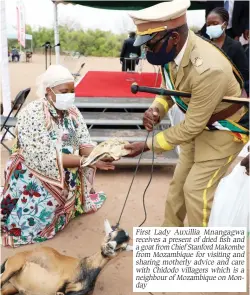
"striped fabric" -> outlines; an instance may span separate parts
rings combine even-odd
[[[236,140],[237,141],[241,141],[245,143],[248,141],[249,129],[249,109],[246,114],[242,117],[238,123],[228,120],[223,120],[217,121],[212,124],[207,126],[206,129],[211,131],[216,130],[224,130],[229,131],[233,133]],[[166,87],[171,90],[175,90],[174,84],[173,81],[169,67],[169,64],[166,64],[163,69],[164,77],[166,83]],[[182,112],[186,113],[188,106],[179,96],[171,96],[171,97],[174,102],[182,111]]]

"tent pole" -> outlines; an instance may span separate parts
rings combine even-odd
[[[60,62],[60,45],[58,45],[59,43],[59,36],[58,19],[58,6],[57,2],[54,2],[54,34],[55,50],[56,60],[56,64],[59,64]]]
[[[1,82],[0,89],[2,98],[3,108],[3,115],[6,116],[8,115],[11,109],[11,98],[10,83],[9,70],[8,49],[8,48],[6,21],[5,0],[4,1],[0,1],[0,12],[1,16],[0,18],[1,22],[0,43],[0,55]]]

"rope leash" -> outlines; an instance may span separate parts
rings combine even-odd
[[[151,183],[153,177],[154,165],[154,130],[153,128],[152,137],[152,158],[151,169],[149,181],[144,191],[143,196],[143,203],[144,215],[145,217],[143,221],[139,226],[140,227],[146,222],[147,218],[147,213],[146,209],[145,200],[146,193]],[[154,126],[153,127],[154,129]]]
[[[127,194],[121,211],[118,221],[115,227],[112,228],[115,229],[119,227],[121,218],[123,214],[129,195],[135,179],[140,163],[143,153],[145,149],[146,145],[150,133],[149,131],[146,137],[143,149],[141,153],[133,175],[131,183]],[[151,183],[153,175],[154,165],[154,153],[155,155],[154,146],[154,127],[153,125],[152,138],[152,162],[151,167],[150,178],[148,183],[144,191],[143,196],[143,204],[144,214],[144,218],[143,222],[137,227],[140,227],[146,222],[147,218],[147,213],[145,203],[145,199],[146,193]],[[151,292],[147,292],[151,295],[155,295]]]
[[[138,162],[136,166],[129,189],[125,199],[123,207],[121,212],[117,223],[115,227],[113,228],[118,228],[120,224],[120,221],[124,211],[129,195],[131,190],[137,173],[140,163],[143,153],[145,149],[146,145],[150,133],[149,131],[145,140],[144,146],[139,158]],[[144,191],[143,196],[143,201],[144,217],[145,215],[143,222],[137,227],[141,227],[144,224],[147,219],[147,215],[145,203],[145,196],[148,189],[151,183],[153,175],[154,165],[154,127],[153,125],[152,138],[152,162],[151,167],[150,178],[148,183]]]

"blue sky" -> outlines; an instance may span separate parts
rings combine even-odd
[[[59,22],[64,23],[66,22],[75,23],[84,29],[97,29],[110,30],[116,33],[123,33],[133,28],[133,24],[126,11],[113,11],[98,9],[76,5],[67,4],[69,5],[58,4]],[[44,26],[49,27],[53,27],[54,13],[53,4],[51,0],[23,0],[25,8],[26,23],[31,25],[34,27]],[[7,25],[16,26],[16,0],[6,0],[6,11]],[[188,21],[189,25],[195,25],[200,27],[204,24],[205,12],[203,11],[188,11]]]

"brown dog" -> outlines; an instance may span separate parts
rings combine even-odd
[[[106,236],[101,246],[101,250],[90,257],[79,259],[63,255],[52,248],[48,247],[42,247],[39,249],[18,253],[6,260],[1,267],[1,295],[10,295],[18,293],[28,295],[59,295],[63,294],[70,295],[84,295],[89,293],[94,287],[97,276],[108,261],[123,251],[131,251],[133,247],[128,244],[130,237],[124,230],[118,228],[113,231],[107,219],[104,223]]]

